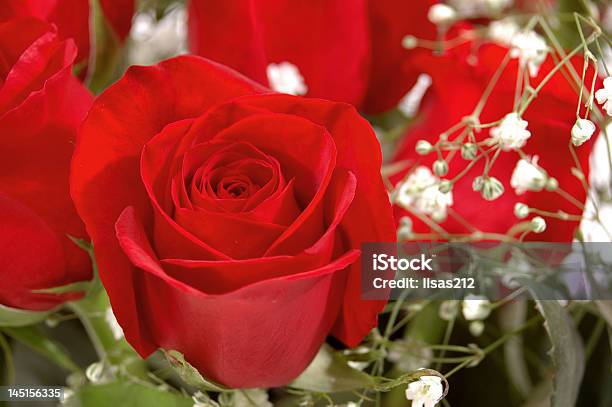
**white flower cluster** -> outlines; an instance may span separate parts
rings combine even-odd
[[[269,64],[267,68],[267,76],[271,89],[281,93],[284,93],[294,95],[305,95],[308,91],[304,78],[301,74],[297,66],[289,62],[285,61],[277,64],[273,63]]]
[[[444,388],[441,377],[431,375],[433,376],[425,375],[427,376],[422,376],[416,381],[409,383],[409,384],[405,393],[407,399],[412,401],[412,407],[434,407],[443,396],[444,394]]]
[[[458,14],[464,17],[470,18],[482,16],[491,16],[497,14],[513,4],[513,0],[447,0],[447,3],[456,10]]]
[[[528,191],[539,192],[545,187],[548,179],[547,173],[537,165],[538,160],[538,156],[535,156],[530,159],[520,159],[517,163],[511,177],[510,185],[514,188],[517,195],[521,195]]]
[[[521,32],[513,36],[511,42],[511,46],[510,57],[519,59],[519,64],[523,67],[527,66],[530,76],[534,77],[538,74],[540,66],[546,59],[548,52],[548,47],[544,38],[532,30],[527,32]]]
[[[440,179],[434,175],[428,167],[423,166],[419,166],[398,186],[396,200],[399,205],[405,208],[413,208],[419,212],[432,217],[432,219],[438,222],[444,221],[447,216],[447,208],[453,204],[452,191],[444,192],[440,192]]]
[[[515,111],[506,115],[498,126],[491,128],[490,135],[494,143],[497,143],[504,151],[515,150],[523,147],[531,136],[531,132],[527,130],[528,122],[522,119]]]
[[[598,103],[603,105],[603,108],[609,116],[612,116],[612,76],[604,79],[603,83],[604,87],[600,89],[595,93],[595,97]]]

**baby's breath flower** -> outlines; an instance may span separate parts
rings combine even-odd
[[[472,160],[476,157],[477,153],[477,148],[476,144],[472,143],[466,143],[461,146],[461,155],[463,159],[468,160]]]
[[[522,148],[531,136],[531,132],[527,130],[528,122],[520,118],[520,117],[515,111],[506,115],[498,126],[491,128],[490,135],[493,141],[498,144],[505,151],[513,150]]]
[[[534,156],[531,161],[524,159],[520,159],[517,163],[512,175],[510,183],[515,190],[516,194],[520,195],[528,191],[532,191],[536,192],[540,191],[545,187],[547,179],[547,174],[537,166],[538,157]]]
[[[526,218],[529,214],[529,208],[526,204],[518,202],[517,202],[514,207],[514,213],[517,218],[522,219]]]
[[[512,49],[511,47],[510,56],[514,58],[518,58],[520,65],[524,67],[527,66],[530,76],[534,77],[538,74],[541,64],[545,61],[548,51],[548,47],[543,37],[533,31],[519,33],[513,36],[511,43]]]
[[[491,303],[486,297],[478,295],[468,294],[462,302],[462,312],[465,319],[469,321],[482,320],[486,319],[489,315],[491,311]]]
[[[281,93],[284,93],[294,95],[303,95],[308,92],[308,88],[305,83],[304,79],[297,66],[289,62],[285,61],[278,64],[272,63],[267,66],[267,76],[271,89]]]
[[[461,16],[471,18],[481,16],[491,16],[498,13],[512,4],[514,0],[446,0],[450,5],[456,9]]]
[[[489,25],[488,33],[490,38],[495,42],[499,44],[507,46],[511,45],[512,40],[514,36],[518,34],[520,30],[519,26],[510,18],[505,18],[505,19],[494,21]]]
[[[445,160],[439,159],[440,160],[436,160],[433,164],[433,170],[435,175],[439,176],[443,176],[447,174],[448,172],[448,164]]]
[[[428,18],[431,23],[438,25],[446,25],[452,22],[457,16],[455,10],[451,7],[447,5],[442,3],[432,5],[429,9],[428,14]]]
[[[441,192],[439,188],[440,181],[426,166],[419,166],[414,170],[402,184],[397,187],[398,191],[396,199],[397,204],[405,208],[413,208],[422,213],[430,216],[436,221],[442,221],[446,219],[447,213],[447,208],[453,204],[452,191],[445,193]]]
[[[406,35],[402,40],[402,46],[406,49],[412,49],[416,48],[418,44],[418,40],[415,36],[411,35]]]
[[[605,78],[603,82],[604,87],[596,91],[595,96],[599,104],[603,104],[603,108],[609,116],[612,116],[612,76]]]
[[[433,152],[433,146],[428,141],[424,140],[420,140],[416,142],[415,151],[420,155],[424,155],[429,154],[432,150]]]
[[[596,129],[594,123],[587,119],[578,118],[571,131],[571,141],[574,146],[580,146],[590,139],[594,133]]]
[[[421,376],[418,380],[410,383],[409,384],[405,393],[407,399],[412,401],[412,407],[434,407],[444,394],[444,389],[441,378],[437,376]]]
[[[480,191],[483,198],[488,201],[493,201],[500,197],[504,192],[504,188],[502,183],[497,179],[493,177],[487,177],[482,177],[482,185]]]
[[[546,222],[542,217],[536,216],[531,221],[531,227],[533,232],[536,233],[541,233],[545,231],[547,226]]]
[[[481,335],[484,331],[485,326],[483,321],[473,321],[469,324],[468,328],[471,334],[475,337],[477,337]]]

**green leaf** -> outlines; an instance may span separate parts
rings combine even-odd
[[[180,352],[173,350],[162,350],[170,364],[185,383],[198,389],[206,391],[222,392],[229,391],[229,389],[221,385],[204,378],[198,371],[197,369],[190,364]]]
[[[17,327],[31,325],[45,320],[49,315],[55,311],[56,309],[42,312],[25,310],[8,307],[0,304],[0,327]]]
[[[295,381],[290,384],[291,387],[318,392],[331,393],[348,391],[372,387],[376,384],[374,378],[361,371],[351,368],[343,357],[338,352],[334,352],[330,345],[324,344],[314,359],[308,367]]]
[[[65,349],[59,344],[45,335],[45,334],[40,328],[33,326],[23,327],[3,328],[2,331],[14,339],[22,343],[36,352],[56,363],[64,369],[74,372],[80,372],[79,368],[73,361]]]
[[[72,407],[98,407],[119,406],[142,407],[192,407],[194,403],[190,397],[179,393],[172,393],[166,390],[149,385],[133,382],[127,382],[123,381],[97,385],[87,385],[80,388],[68,399],[65,405]]]
[[[62,294],[78,292],[86,292],[91,285],[91,281],[79,281],[81,282],[76,282],[61,286],[49,288],[42,289],[30,290],[34,293],[51,294]]]
[[[118,78],[120,69],[122,54],[122,48],[119,40],[117,36],[110,27],[104,15],[98,0],[91,0],[91,9],[94,35],[90,54],[89,67],[89,71],[87,82],[89,89],[96,95],[102,92],[104,89]]]
[[[548,333],[552,346],[550,353],[555,369],[553,384],[553,392],[551,398],[551,407],[571,407],[575,406],[584,372],[585,367],[584,346],[571,318],[558,301],[550,300],[536,300],[537,308],[545,319],[544,325]],[[534,292],[534,298],[543,298],[538,293]],[[532,292],[538,289],[532,287]]]

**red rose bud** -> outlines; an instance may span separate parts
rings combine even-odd
[[[99,96],[81,130],[73,167],[72,190],[75,203],[93,239],[101,277],[127,339],[144,358],[159,348],[179,352],[208,379],[233,387],[249,388],[279,386],[289,383],[309,364],[329,333],[350,346],[357,345],[374,326],[385,301],[363,301],[360,297],[359,245],[369,241],[395,241],[392,210],[380,174],[380,148],[371,127],[350,105],[273,93],[225,67],[198,57],[177,57],[153,67],[132,67],[122,79]]]
[[[92,102],[92,97],[71,73],[77,50],[72,40],[62,41],[54,27],[40,20],[26,18],[0,23],[0,128],[0,244],[0,305],[31,310],[47,310],[74,296],[39,293],[35,290],[52,288],[91,278],[91,264],[88,255],[69,239],[69,235],[79,238],[86,237],[84,227],[76,213],[69,195],[68,177],[71,157],[75,142],[76,131]]]

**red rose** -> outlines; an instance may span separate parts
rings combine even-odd
[[[75,63],[79,64],[87,62],[90,50],[90,0],[4,0],[0,11],[0,22],[19,17],[35,17],[56,25],[61,39],[73,38],[77,46],[78,54]],[[134,0],[99,0],[101,8],[108,23],[119,40],[123,41],[129,32],[134,11]]]
[[[89,256],[68,239],[68,235],[81,238],[86,236],[83,225],[76,213],[69,195],[68,180],[69,167],[75,141],[76,128],[83,119],[92,102],[92,95],[72,76],[71,69],[78,51],[72,41],[61,41],[54,28],[45,22],[29,18],[0,23],[0,159],[0,303],[11,307],[38,310],[48,309],[71,297],[36,293],[31,290],[55,287],[90,278],[91,270]]]
[[[249,1],[245,0],[191,0],[189,4],[189,36],[191,49],[195,53],[225,64],[263,84],[269,85],[269,65],[287,62],[296,68],[305,85],[300,94],[350,103],[369,113],[378,113],[393,108],[414,84],[420,72],[413,67],[412,58],[425,50],[420,49],[408,50],[403,48],[402,40],[406,34],[431,40],[436,38],[436,27],[427,20],[427,12],[435,0],[315,0],[299,2],[288,0]]]
[[[526,240],[570,242],[583,210],[576,202],[584,204],[586,192],[581,181],[572,174],[572,167],[576,166],[569,148],[572,127],[576,120],[577,94],[561,71],[557,72],[542,89],[521,118],[527,121],[531,135],[521,150],[532,159],[537,156],[537,165],[557,180],[563,193],[552,192],[543,187],[538,191],[517,189],[511,185],[511,176],[521,156],[516,150],[502,151],[495,161],[489,174],[502,182],[505,192],[497,199],[489,203],[481,197],[481,193],[473,190],[474,178],[483,175],[485,160],[481,159],[452,187],[453,202],[446,220],[439,224],[446,232],[458,234],[472,233],[476,231],[505,234],[511,227],[526,219],[518,219],[514,214],[515,203],[520,202],[542,211],[554,212],[561,211],[573,216],[569,221],[545,216],[547,227],[544,233],[527,235]],[[443,57],[425,56],[417,62],[433,79],[433,85],[424,102],[422,112],[417,124],[406,133],[403,144],[398,151],[394,161],[405,161],[405,165],[413,170],[419,166],[430,168],[438,156],[434,153],[422,157],[415,152],[416,143],[423,139],[434,145],[441,135],[474,111],[486,88],[507,53],[507,49],[494,45],[486,45],[479,48],[474,65],[466,63],[464,50]],[[490,123],[501,119],[513,109],[518,60],[511,60],[485,104],[480,119],[480,123]],[[575,150],[586,180],[589,175],[589,157],[593,143],[588,142]],[[444,178],[450,180],[467,168],[469,161],[462,158],[457,150],[449,165],[450,171]],[[535,87],[550,73],[555,64],[549,55],[536,76],[530,79],[531,86]],[[432,229],[413,215],[415,233],[430,233]],[[475,133],[476,141],[482,142],[491,136],[491,127]],[[582,72],[582,57],[577,57],[571,61],[578,72]],[[409,171],[405,171],[391,179],[396,185]],[[396,216],[410,215],[406,211],[396,206]],[[462,133],[460,128],[448,138],[454,139]],[[563,195],[572,195],[574,203]],[[593,77],[590,69],[588,78]]]
[[[144,358],[158,348],[178,350],[208,378],[233,387],[263,387],[283,385],[291,381],[308,365],[329,333],[350,346],[357,344],[376,323],[376,317],[384,303],[360,300],[358,248],[362,242],[395,240],[392,212],[380,175],[379,145],[369,125],[350,105],[272,93],[222,66],[197,57],[177,57],[154,67],[134,67],[97,99],[82,128],[73,164],[72,194],[93,240],[102,280],[110,296],[113,309],[129,341]]]

